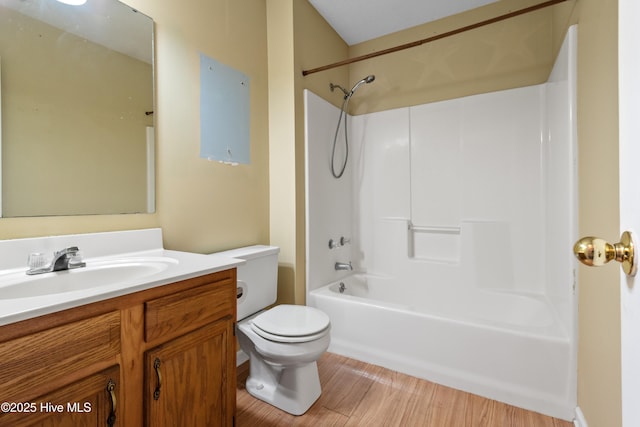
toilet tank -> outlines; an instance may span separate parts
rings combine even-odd
[[[244,260],[247,262],[237,267],[238,296],[237,303],[237,319],[241,320],[275,303],[277,296],[278,259],[279,247],[262,245],[254,245],[212,254]]]

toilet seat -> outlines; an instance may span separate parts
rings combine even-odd
[[[283,304],[273,308],[256,316],[251,323],[251,328],[255,333],[264,338],[272,341],[284,343],[294,343],[307,342],[319,339],[328,333],[330,322],[329,317],[323,312],[312,307],[296,305],[291,305]]]

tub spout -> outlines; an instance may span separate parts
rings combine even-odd
[[[353,270],[353,268],[351,262],[346,263],[336,262],[335,265],[335,270],[339,271],[340,270],[349,270],[349,271]]]

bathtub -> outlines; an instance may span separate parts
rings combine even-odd
[[[572,350],[568,334],[562,328],[551,306],[543,297],[499,291],[478,290],[441,286],[437,293],[427,286],[417,286],[387,277],[353,274],[339,281],[311,291],[309,304],[323,310],[331,319],[331,343],[329,351],[381,366],[458,389],[566,420],[573,419],[575,406],[572,402],[570,388]]]

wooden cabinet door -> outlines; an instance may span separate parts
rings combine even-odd
[[[235,369],[229,369],[235,364],[233,353],[228,350],[233,348],[233,321],[222,320],[205,326],[146,352],[145,357],[145,418],[148,427],[179,427],[183,426],[204,427],[232,426],[235,408],[235,392],[232,375]]]
[[[31,426],[46,427],[115,427],[123,425],[118,418],[118,403],[120,398],[119,375],[119,368],[115,366],[106,370],[81,379],[53,392],[27,402],[13,402],[15,412],[3,412],[0,416],[0,426],[23,427]]]

